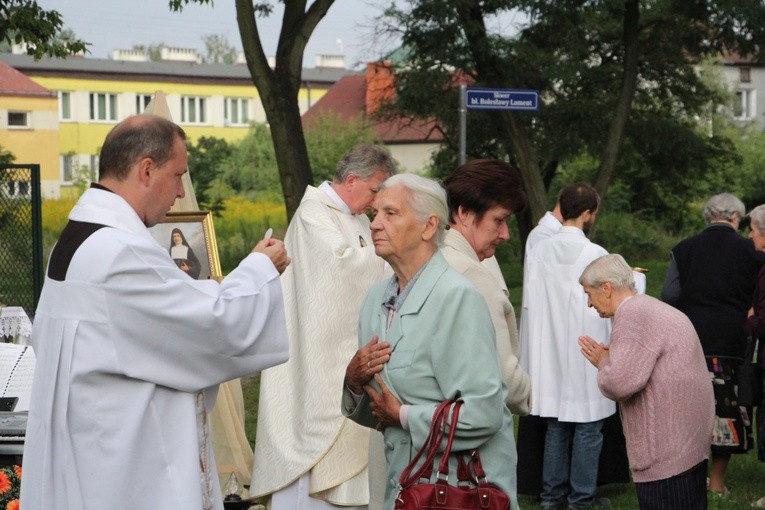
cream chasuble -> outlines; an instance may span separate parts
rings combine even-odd
[[[305,473],[310,472],[310,496],[338,505],[366,505],[368,500],[367,466],[369,430],[341,416],[341,392],[346,366],[358,347],[357,328],[361,303],[368,289],[383,276],[385,262],[374,253],[368,218],[364,215],[353,215],[343,210],[322,190],[309,185],[284,238],[292,262],[282,276],[291,359],[288,363],[262,372],[260,406],[251,491],[253,496],[266,496],[289,485]]]

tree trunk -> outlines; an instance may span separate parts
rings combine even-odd
[[[596,176],[593,185],[603,199],[609,186],[613,179],[615,168],[625,136],[627,123],[629,118],[636,90],[639,56],[639,43],[638,38],[640,14],[639,0],[626,0],[623,25],[624,49],[624,68],[620,94],[613,114],[606,145],[601,157],[601,162]]]
[[[507,133],[512,143],[527,197],[527,207],[525,213],[516,216],[522,243],[524,244],[529,232],[547,210],[547,196],[540,170],[537,155],[531,139],[519,117],[522,113],[503,111],[502,116]],[[482,7],[460,3],[457,8],[476,66],[477,80],[490,87],[505,88],[510,85],[511,80],[506,71],[507,67],[492,50],[485,26]]]
[[[301,200],[307,186],[314,183],[298,105],[296,100],[263,101],[269,123],[286,208],[288,221],[292,218]],[[270,106],[266,107],[267,102]]]
[[[271,70],[261,44],[252,0],[236,0],[237,21],[249,72],[258,91],[269,123],[287,214],[287,220],[291,219],[300,203],[306,187],[314,182],[307,151],[298,102],[298,94],[301,83],[302,62],[305,46],[313,30],[335,0],[315,0],[307,10],[305,0],[284,0],[284,17],[277,49],[275,68]]]

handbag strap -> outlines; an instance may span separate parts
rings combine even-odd
[[[471,463],[472,469],[478,482],[486,482],[486,474],[482,466],[480,455],[477,448],[471,451]]]
[[[449,462],[449,458],[452,448],[453,441],[457,426],[460,409],[462,405],[462,401],[456,401],[452,407],[452,415],[447,443],[442,455],[438,470],[440,479],[448,480]]]
[[[439,404],[434,413],[430,429],[427,437],[422,446],[400,475],[399,482],[400,487],[408,487],[412,485],[422,478],[425,472],[433,469],[433,461],[442,441],[448,416],[448,410],[451,404],[450,400]],[[413,474],[412,472],[423,455],[425,455],[425,459],[422,465]]]

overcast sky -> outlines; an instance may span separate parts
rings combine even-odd
[[[91,43],[89,57],[107,58],[113,49],[130,49],[133,45],[163,43],[173,47],[194,48],[204,54],[203,35],[225,35],[232,46],[241,51],[241,42],[236,21],[236,14],[233,0],[218,0],[212,5],[188,4],[181,13],[170,12],[167,0],[38,0],[38,5],[47,10],[55,10],[62,14],[65,27],[72,29],[79,38]],[[310,39],[305,52],[304,67],[314,67],[316,54],[345,54],[347,67],[358,67],[359,62],[365,62],[392,48],[380,48],[377,55],[370,55],[371,23],[380,11],[379,0],[335,0],[328,13],[319,24]],[[268,18],[259,20],[258,25],[267,56],[275,53],[280,27],[281,14],[274,13]]]

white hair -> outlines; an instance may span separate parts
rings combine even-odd
[[[750,211],[749,216],[751,225],[755,227],[760,233],[765,233],[765,204],[759,205]]]
[[[340,183],[344,182],[347,177],[352,174],[363,180],[370,178],[376,172],[381,171],[388,177],[396,173],[395,164],[389,152],[384,146],[368,144],[360,144],[347,151],[338,163],[333,182]]]
[[[438,181],[411,173],[404,173],[391,176],[381,184],[380,190],[392,188],[398,186],[404,187],[409,193],[411,197],[409,204],[413,211],[417,220],[424,223],[430,215],[435,215],[438,219],[438,227],[436,238],[438,246],[442,246],[448,221],[448,211],[446,191]]]
[[[713,196],[707,201],[703,209],[703,216],[706,222],[710,223],[715,220],[723,220],[731,222],[736,219],[741,220],[745,215],[745,207],[742,201],[730,193],[722,193]]]
[[[622,256],[618,254],[609,254],[600,257],[589,263],[580,277],[579,282],[582,286],[597,287],[606,282],[610,283],[614,289],[627,289],[635,291],[635,284],[633,271]]]

